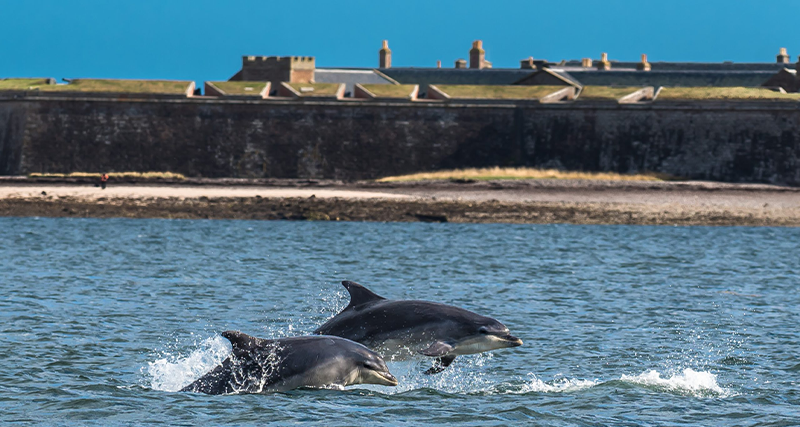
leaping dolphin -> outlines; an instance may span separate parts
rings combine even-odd
[[[437,358],[433,367],[426,371],[427,374],[439,373],[449,366],[458,355],[474,354],[497,349],[520,346],[523,342],[510,334],[508,328],[497,320],[449,305],[419,300],[389,300],[377,295],[361,285],[350,281],[342,281],[351,298],[349,306],[315,330],[314,334],[339,336],[361,343],[385,356],[408,357],[415,352]]]
[[[231,342],[233,353],[218,366],[202,377],[185,387],[180,391],[199,392],[208,394],[259,393],[285,391],[303,387],[345,386],[355,384],[373,384],[396,386],[398,382],[388,369],[384,361],[379,355],[360,344],[343,338],[330,336],[312,336],[285,338],[270,340],[253,337],[237,331],[226,331],[221,334]]]

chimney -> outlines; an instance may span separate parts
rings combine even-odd
[[[437,60],[437,68],[441,68],[441,60]]]
[[[642,54],[640,63],[637,64],[636,69],[640,71],[649,71],[651,70],[651,66],[649,62],[647,60],[647,56],[646,54]]]
[[[486,68],[485,53],[482,47],[482,40],[477,40],[473,42],[472,48],[469,52],[469,68],[474,68],[479,69]]]
[[[467,68],[467,64],[466,60],[462,59],[459,59],[455,61],[455,68],[458,69],[465,69]]]
[[[391,68],[391,51],[388,46],[388,40],[383,40],[383,45],[379,52],[379,68]]]
[[[520,61],[520,68],[523,69],[535,69],[536,67],[535,68],[533,57],[528,58]]]
[[[597,63],[596,68],[599,70],[609,70],[611,69],[611,65],[608,59],[607,53],[603,53],[601,54],[601,58]]]
[[[790,62],[790,58],[788,54],[787,53],[787,49],[783,47],[781,47],[779,51],[779,53],[776,58],[778,63],[788,64]]]
[[[591,68],[592,66],[592,62],[593,62],[591,58],[582,58],[581,62],[581,66],[584,68]]]

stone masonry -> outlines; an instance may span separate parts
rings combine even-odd
[[[688,178],[740,182],[765,182],[800,185],[800,107],[794,103],[707,102],[628,105],[613,103],[538,104],[534,103],[482,105],[314,102],[282,102],[198,99],[133,101],[29,98],[0,100],[0,174],[11,175],[35,172],[112,171],[171,171],[193,176],[363,179],[439,169],[492,166],[554,167],[573,170],[629,172],[656,171]]]

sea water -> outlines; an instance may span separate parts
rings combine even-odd
[[[787,228],[422,224],[84,219],[1,218],[0,229],[0,419],[5,424],[72,425],[255,425],[305,422],[323,425],[512,425],[800,425],[800,230]],[[433,300],[458,306],[499,319],[524,341],[524,346],[460,358],[441,375],[425,376],[430,358],[388,362],[399,381],[398,387],[356,385],[343,390],[302,390],[264,395],[205,395],[177,391],[225,359],[231,347],[219,332],[232,329],[265,338],[308,334],[348,303],[340,280],[353,280],[388,298]]]

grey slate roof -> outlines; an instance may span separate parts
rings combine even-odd
[[[383,73],[402,84],[419,84],[421,89],[430,84],[463,85],[510,85],[535,71],[528,69],[467,69],[445,68],[409,68],[397,68],[381,69]]]
[[[356,69],[334,68],[316,68],[314,75],[314,81],[318,83],[345,83],[346,87],[345,92],[353,93],[353,88],[356,83],[363,84],[394,84],[391,80],[387,79],[379,73],[372,69]]]
[[[569,80],[577,82],[581,85],[624,86],[666,86],[683,87],[700,86],[733,87],[758,87],[768,80],[786,65],[793,66],[793,64],[751,63],[732,64],[728,63],[651,63],[653,71],[635,71],[635,62],[628,63],[612,62],[612,69],[607,71],[571,65],[571,61],[565,66],[551,66],[549,70]],[[421,90],[425,90],[429,84],[470,85],[510,85],[536,72],[536,70],[503,68],[481,69],[428,68],[400,67],[379,70],[360,68],[316,68],[315,81],[322,83],[345,83],[347,87],[346,91],[352,93],[354,84],[392,84],[392,79],[401,84],[419,84]],[[382,73],[390,79],[385,78]]]
[[[769,71],[774,73],[785,67],[794,68],[795,64],[786,64],[774,62],[758,63],[745,63],[723,62],[706,63],[704,62],[649,62],[653,71]],[[615,69],[636,69],[638,62],[624,62],[611,60],[612,71]],[[555,68],[562,67],[566,68],[581,67],[581,61],[571,60],[559,64],[551,62],[551,66]]]
[[[593,69],[575,69],[566,71],[572,78],[584,85],[615,86],[651,86],[696,87],[708,86],[715,87],[756,87],[760,86],[774,75],[778,71],[653,71],[615,70],[604,71]]]

